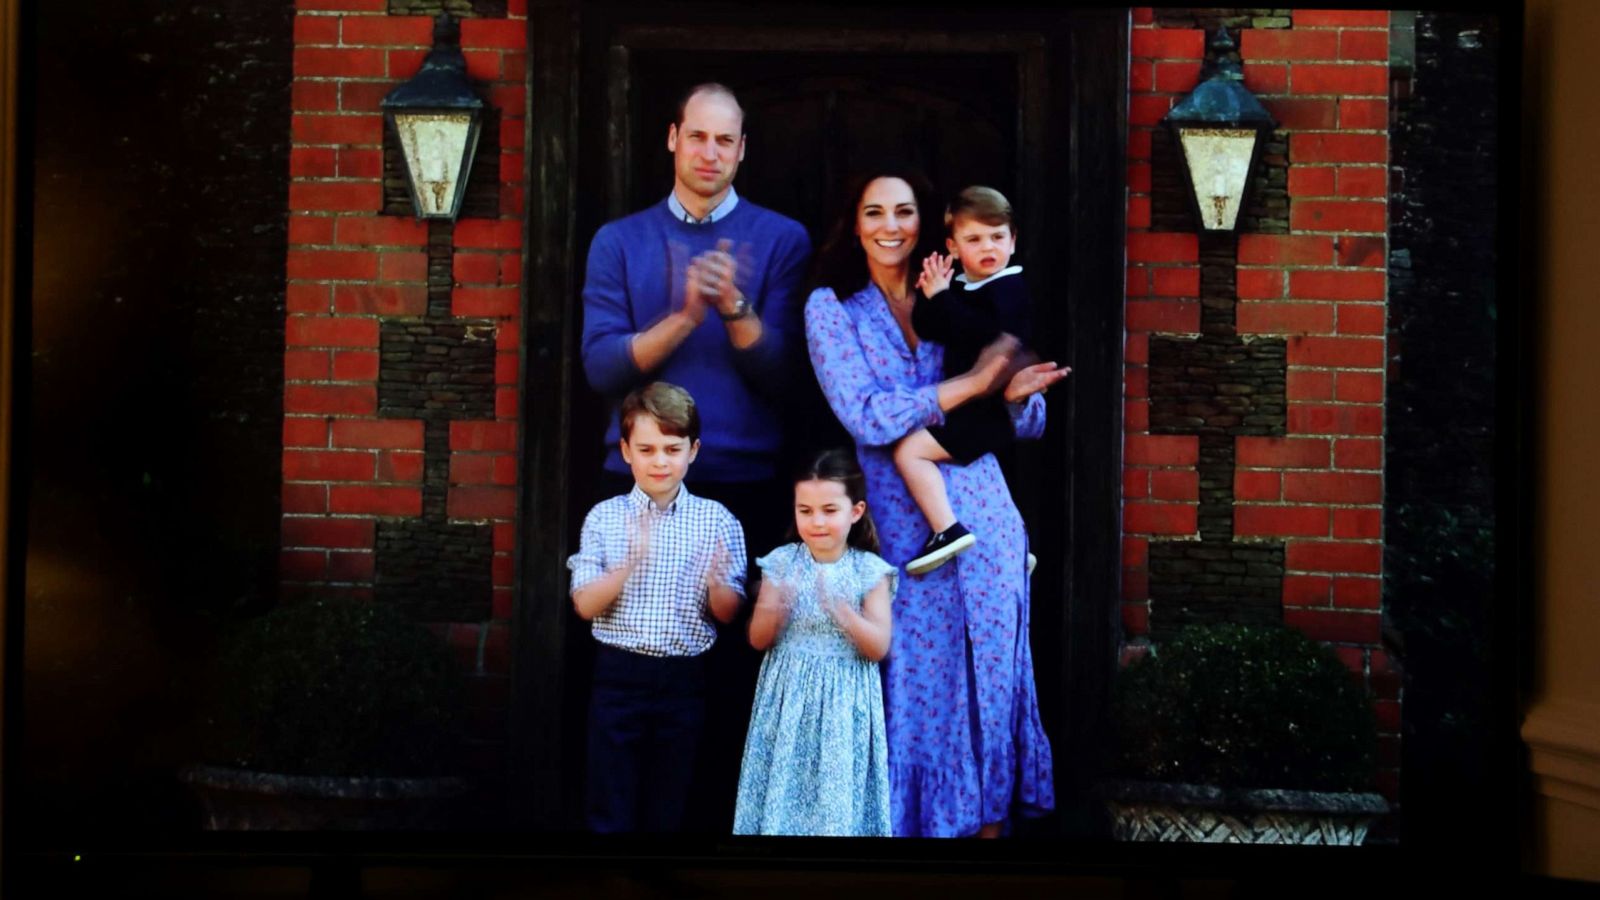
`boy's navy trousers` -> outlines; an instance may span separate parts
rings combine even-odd
[[[589,828],[600,833],[639,832],[674,832],[682,830],[706,715],[705,657],[653,657],[600,644],[596,653],[589,722],[586,816]]]

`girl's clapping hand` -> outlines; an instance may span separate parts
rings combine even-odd
[[[819,604],[862,655],[867,660],[879,661],[887,655],[891,634],[888,580],[884,579],[869,590],[858,610],[845,598],[828,593],[819,577],[818,588]]]
[[[776,584],[771,591],[763,590],[758,599],[758,604],[764,604],[771,611],[778,614],[785,623],[792,612],[797,599],[797,592],[793,586],[786,584]]]
[[[859,614],[842,598],[835,595],[828,590],[823,572],[819,570],[817,574],[816,593],[820,607],[840,629],[848,634]]]
[[[796,600],[796,592],[792,586],[780,583],[775,577],[763,577],[749,627],[750,644],[757,650],[764,650],[771,646],[786,628]]]
[[[854,616],[854,611],[843,601],[834,597],[825,597],[820,602],[822,609],[840,629],[848,633]]]

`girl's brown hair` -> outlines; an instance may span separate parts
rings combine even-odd
[[[866,500],[865,477],[853,452],[840,448],[833,448],[820,453],[796,473],[794,483],[817,480],[839,482],[844,488],[847,496],[852,504]],[[880,541],[869,507],[852,526],[846,540],[849,546],[875,553],[880,552]],[[799,540],[798,532],[791,521],[791,539]]]

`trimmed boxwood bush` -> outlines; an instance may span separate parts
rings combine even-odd
[[[1323,791],[1354,791],[1369,788],[1374,772],[1376,727],[1370,702],[1347,668],[1330,649],[1288,626],[1192,625],[1119,674],[1112,699],[1118,751],[1115,767],[1123,777],[1239,788],[1266,788]]]
[[[213,684],[207,718],[210,760],[218,764],[291,775],[406,776],[458,773],[463,682],[458,666],[439,637],[388,605],[337,598],[319,598],[284,605],[239,627],[225,642]]]

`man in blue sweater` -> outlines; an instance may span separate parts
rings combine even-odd
[[[591,242],[583,291],[582,359],[589,384],[613,404],[600,497],[631,490],[630,469],[622,459],[615,406],[628,391],[656,379],[684,387],[701,413],[701,449],[688,485],[695,494],[723,503],[741,523],[752,558],[780,544],[793,517],[792,488],[779,477],[785,437],[783,414],[807,375],[800,290],[810,254],[810,238],[800,223],[741,198],[731,185],[745,151],[743,111],[731,91],[720,84],[701,84],[686,93],[666,139],[674,160],[674,187],[663,201],[601,227]],[[707,657],[711,694],[692,811],[700,812],[697,829],[725,833],[731,828],[734,793],[759,658],[744,639],[747,608],[722,631]]]

